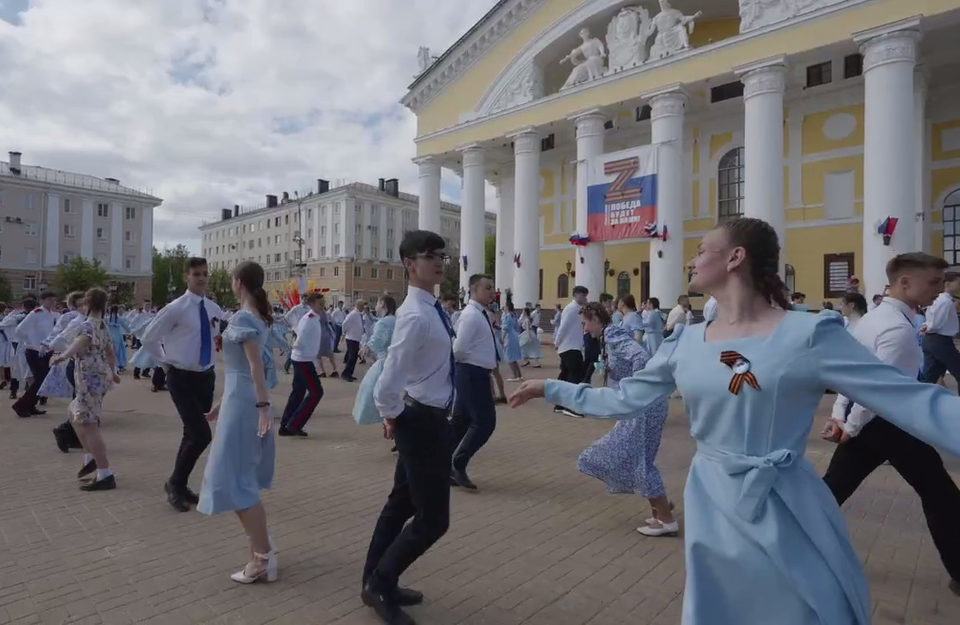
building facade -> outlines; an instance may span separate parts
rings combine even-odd
[[[689,288],[686,262],[694,255],[699,238],[720,221],[743,215],[766,219],[781,235],[783,273],[789,289],[805,292],[812,303],[840,297],[851,274],[861,278],[867,298],[885,287],[884,264],[893,254],[920,249],[944,256],[951,265],[960,265],[960,78],[955,43],[960,33],[960,0],[794,0],[680,0],[640,3],[635,0],[502,0],[475,26],[415,79],[403,101],[418,117],[421,224],[436,221],[441,171],[464,173],[463,223],[484,211],[483,180],[499,189],[497,287],[513,289],[515,301],[564,302],[575,283],[602,292],[657,296],[666,307]],[[657,231],[661,236],[572,245],[571,239],[587,232],[586,163],[595,156],[644,145],[658,146]],[[464,249],[475,250],[478,236],[463,229]],[[897,226],[890,237],[879,231],[895,217]]]
[[[20,152],[10,152],[8,162],[0,162],[0,270],[10,281],[15,298],[27,293],[37,293],[50,283],[58,266],[79,257],[99,263],[110,274],[111,284],[132,283],[135,301],[149,300],[151,296],[153,227],[153,211],[163,200],[149,194],[120,185],[118,180],[22,164]]]
[[[329,289],[328,302],[361,300],[373,303],[385,292],[402,299],[406,288],[403,266],[398,255],[399,244],[405,232],[417,229],[419,197],[399,192],[397,179],[389,179],[376,186],[360,183],[352,183],[330,189],[327,181],[319,179],[316,190],[302,197],[298,195],[267,196],[265,206],[242,212],[239,206],[221,211],[221,220],[201,226],[202,252],[212,268],[231,269],[243,260],[254,260],[263,266],[267,277],[266,290],[273,296],[302,276],[316,287]],[[447,251],[454,257],[459,257],[460,223],[460,206],[442,202],[437,230],[448,242]],[[496,216],[488,213],[484,218],[484,233],[495,234]]]

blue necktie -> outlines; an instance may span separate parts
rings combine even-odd
[[[499,365],[501,359],[497,345],[497,339],[496,334],[493,328],[488,315],[487,311],[484,309],[482,312],[490,328],[492,337],[493,337],[496,361]]]
[[[449,318],[438,300],[435,302],[434,307],[437,311],[445,328],[451,339],[456,336],[454,331],[450,324]],[[455,360],[451,342],[450,352],[449,355],[450,373],[449,377],[451,386],[451,394],[446,407],[448,409],[452,406],[454,393]]]
[[[206,368],[211,364],[211,352],[212,348],[211,341],[211,327],[207,312],[205,308],[205,300],[201,299],[199,308],[201,332],[201,340],[199,364],[201,367]]]

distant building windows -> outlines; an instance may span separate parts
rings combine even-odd
[[[76,229],[75,225],[71,224],[64,224],[63,231],[64,237],[69,238],[75,238]]]
[[[724,222],[741,217],[743,212],[744,178],[744,147],[738,147],[729,151],[721,157],[718,167],[718,222]]]
[[[321,277],[325,277],[325,269],[326,268],[322,267],[320,268],[319,269],[319,276]]]
[[[844,78],[848,79],[862,75],[863,69],[863,56],[858,53],[849,55],[844,58]]]
[[[393,280],[394,278],[394,271],[395,270],[387,268],[389,269],[386,269],[386,279],[389,280]]]
[[[28,221],[24,223],[24,235],[34,237],[39,236],[39,223],[34,221]]]
[[[132,220],[136,218],[136,214],[135,207],[131,207],[127,206],[129,207],[125,207],[125,219]]]
[[[557,297],[560,299],[565,299],[569,297],[569,277],[567,273],[563,273],[558,276],[557,283]]]
[[[135,258],[132,256],[125,256],[124,266],[126,270],[132,270],[134,266]]]
[[[829,60],[822,63],[811,65],[806,68],[806,88],[832,83],[832,64]]]
[[[636,108],[636,121],[642,121],[649,120],[651,116],[652,110],[651,105],[645,105]]]
[[[333,276],[335,277],[339,277],[340,273],[340,268],[338,267],[334,267],[333,270]]]
[[[362,277],[362,268],[359,266],[354,266],[353,270],[353,274],[355,278],[359,278]]]
[[[63,212],[66,214],[73,214],[72,206],[70,198],[63,198],[62,202],[63,208]]]
[[[37,286],[37,280],[36,276],[28,275],[29,276],[24,276],[22,284],[23,290],[28,291],[32,291],[36,290]]]
[[[379,277],[379,273],[378,268],[374,267],[370,269],[370,277],[374,279],[378,279]]]
[[[960,265],[960,189],[957,189],[948,195],[944,201],[943,210],[943,240],[944,258],[951,265]]]
[[[97,227],[96,230],[96,235],[98,240],[102,241],[106,240],[106,239],[103,227]]]

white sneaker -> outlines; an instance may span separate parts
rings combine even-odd
[[[637,531],[643,535],[652,537],[667,536],[677,536],[679,531],[679,525],[677,521],[670,523],[665,523],[657,521],[653,524],[649,524],[638,527]]]

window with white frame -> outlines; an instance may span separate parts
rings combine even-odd
[[[340,267],[334,267],[333,270],[333,276],[335,277],[339,277],[340,273]]]
[[[379,272],[378,268],[374,267],[370,269],[370,277],[375,279],[379,278]]]
[[[23,289],[26,291],[34,291],[37,287],[37,277],[32,275],[28,275],[23,277]]]
[[[63,231],[64,237],[69,238],[75,238],[76,228],[74,224],[64,224]]]
[[[97,227],[96,230],[96,236],[98,240],[102,241],[106,240],[105,232],[103,227]]]
[[[70,198],[63,198],[62,202],[63,210],[64,214],[73,214],[72,206]]]
[[[102,217],[105,218],[109,216],[109,208],[108,204],[104,203],[97,203],[97,213],[98,217]]]
[[[358,278],[362,277],[362,268],[359,266],[354,266],[353,271],[353,277]]]
[[[68,264],[72,262],[78,255],[74,252],[64,252],[62,259],[63,264]]]
[[[394,278],[394,273],[393,269],[386,269],[386,279],[391,280]]]
[[[325,269],[324,267],[320,267],[319,270],[319,276],[321,277],[325,277]]]
[[[34,210],[34,195],[29,193],[25,195],[25,200],[24,198],[25,205],[26,210]]]
[[[24,235],[26,236],[35,237],[39,236],[39,223],[34,221],[24,222]]]
[[[36,249],[29,247],[24,249],[25,259],[24,259],[26,264],[31,265],[37,264],[38,260],[37,253]]]
[[[744,147],[738,147],[729,151],[721,157],[718,167],[718,223],[732,220],[742,216],[743,212],[744,180]]]
[[[320,249],[320,257],[324,259],[327,255],[327,249],[325,245],[322,245]]]
[[[125,207],[125,219],[130,220],[136,219],[135,218],[135,207],[132,207],[129,206]]]
[[[124,241],[127,243],[131,244],[135,242],[135,239],[133,231],[128,230],[124,232]]]
[[[334,255],[337,257],[341,256],[340,255],[340,244],[335,244],[334,249]]]
[[[960,265],[960,187],[949,194],[944,200],[942,217],[943,225],[943,252],[945,260],[951,265]]]

